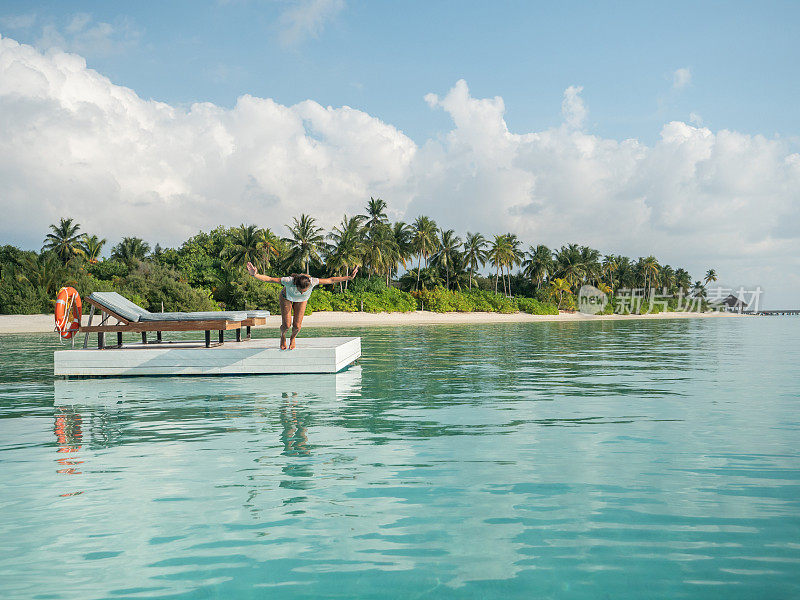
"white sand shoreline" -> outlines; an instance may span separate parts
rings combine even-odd
[[[532,315],[525,313],[504,314],[479,312],[461,313],[436,313],[419,311],[408,313],[351,313],[322,311],[305,317],[303,324],[304,328],[325,327],[355,327],[423,325],[522,323],[551,322],[569,322],[603,320],[646,320],[700,318],[736,318],[750,316],[731,313],[680,313],[672,312],[644,315],[588,315],[562,312],[558,315]],[[44,315],[0,315],[0,334],[25,333],[41,333],[54,332],[54,315]],[[268,317],[267,327],[278,327],[280,323],[279,316]],[[83,321],[85,325],[87,318],[85,314]]]

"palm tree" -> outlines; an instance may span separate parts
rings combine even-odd
[[[683,268],[680,268],[675,271],[675,279],[676,285],[678,289],[683,291],[683,293],[687,293],[690,287],[692,286],[690,274]]]
[[[389,239],[386,229],[389,222],[385,211],[387,204],[383,199],[370,197],[366,210],[364,229],[367,235],[368,242],[366,246],[365,263],[368,279],[375,273],[384,271],[390,260],[390,255],[394,254],[394,245]]]
[[[715,282],[716,282],[718,278],[715,269],[709,269],[706,273],[704,281],[706,286],[710,283]]]
[[[449,290],[450,273],[455,257],[458,253],[462,243],[461,239],[455,235],[454,229],[442,230],[438,251],[432,257],[431,262],[440,268],[444,268],[446,273],[446,286]]]
[[[698,280],[694,282],[693,289],[693,296],[695,297],[702,298],[706,296],[706,290],[701,281]]]
[[[413,254],[413,245],[412,241],[413,235],[413,231],[411,227],[402,221],[399,221],[393,224],[392,228],[398,255],[398,263],[402,264],[403,268],[407,268],[408,262],[411,258]]]
[[[417,280],[417,285],[415,289],[419,289],[419,280],[421,260],[424,256],[427,266],[429,257],[438,248],[438,229],[435,221],[425,216],[419,216],[412,225],[412,240],[411,240],[413,251],[418,255]]]
[[[333,243],[327,257],[328,269],[337,274],[343,270],[345,275],[349,275],[350,269],[362,264],[365,244],[362,226],[365,216],[359,215],[349,218],[345,214],[340,224],[334,227],[328,237]],[[348,282],[344,282],[345,290]]]
[[[580,249],[581,260],[584,270],[584,274],[583,281],[594,284],[596,285],[602,276],[602,266],[600,260],[600,255],[599,251],[583,245]]]
[[[383,273],[386,277],[388,287],[390,275],[395,269],[399,259],[399,254],[393,230],[387,223],[381,223],[374,228],[368,235],[364,251],[365,265],[368,265],[368,278],[370,278],[372,273]]]
[[[498,281],[502,270],[508,258],[509,251],[508,238],[504,235],[495,235],[488,252],[488,258],[496,271],[495,282],[495,293],[497,293]],[[505,279],[503,279],[504,283],[504,289],[505,287]]]
[[[470,271],[466,256],[463,252],[457,252],[453,254],[451,264],[451,275],[450,280],[453,288],[461,291],[463,286],[471,285],[473,281],[472,273]]]
[[[555,267],[554,274],[556,278],[560,278],[567,282],[571,290],[584,280],[586,273],[586,267],[581,250],[577,244],[570,244],[562,247],[555,254],[554,258],[555,262]]]
[[[124,237],[121,242],[112,248],[112,252],[111,257],[125,263],[130,268],[139,261],[143,260],[150,249],[149,244],[140,238],[136,237]]]
[[[370,232],[381,225],[388,223],[388,218],[385,212],[388,203],[378,197],[377,199],[370,197],[370,200],[366,206],[365,227]]]
[[[300,218],[293,218],[293,225],[287,227],[292,237],[284,239],[290,245],[289,257],[292,262],[303,267],[303,272],[308,273],[309,262],[321,263],[320,253],[325,247],[323,229],[316,226],[314,218],[305,214],[301,214]]]
[[[619,269],[619,257],[612,255],[607,255],[603,258],[602,267],[602,274],[609,276],[611,291],[612,295],[615,288],[614,283],[614,276]]]
[[[508,294],[511,295],[511,271],[513,267],[519,265],[523,262],[525,254],[520,248],[521,242],[515,234],[507,233],[505,237],[507,241],[507,251],[504,264],[506,270],[508,282]]]
[[[281,239],[273,232],[268,228],[264,228],[259,231],[259,240],[262,257],[261,262],[265,271],[269,268],[273,258],[279,257],[283,250],[283,244]]]
[[[676,272],[670,265],[666,265],[661,268],[660,277],[659,275],[660,284],[668,294],[673,294],[676,288]]]
[[[558,296],[558,301],[557,308],[560,309],[562,301],[563,293],[571,291],[571,284],[565,279],[556,277],[550,282],[550,286],[548,290],[549,297]]]
[[[636,284],[636,277],[635,268],[629,257],[623,256],[617,256],[617,289],[622,288],[633,288]]]
[[[46,251],[38,255],[34,253],[27,254],[20,258],[17,273],[17,279],[28,283],[34,287],[44,290],[48,296],[53,297],[61,286],[68,284],[75,285],[74,281],[66,280],[69,276],[68,271],[55,252]]]
[[[471,290],[474,277],[474,272],[485,264],[488,254],[486,247],[488,242],[481,233],[474,233],[467,232],[464,244],[464,257],[470,272],[469,285],[469,289]]]
[[[641,261],[641,266],[645,279],[645,291],[646,295],[649,295],[649,291],[652,283],[658,275],[660,268],[658,261],[654,256],[651,255]]]
[[[49,226],[53,233],[47,234],[44,241],[43,250],[52,250],[64,265],[73,257],[82,254],[81,245],[82,235],[78,233],[80,229],[80,224],[74,223],[72,218],[61,218],[58,225],[52,224]]]
[[[553,259],[552,254],[549,248],[542,244],[540,244],[535,247],[531,245],[527,254],[527,258],[523,263],[524,275],[534,281],[538,290],[545,279],[552,273],[553,265]]]
[[[89,236],[85,234],[81,237],[80,245],[81,251],[87,260],[92,264],[97,263],[103,247],[107,241],[105,238],[101,239],[96,235]]]
[[[438,270],[432,267],[425,267],[421,268],[413,268],[401,277],[400,281],[403,288],[407,290],[414,289],[419,286],[423,289],[432,289],[441,285],[442,282]]]
[[[230,233],[230,240],[231,244],[225,252],[223,258],[226,259],[228,267],[238,266],[240,267],[248,262],[252,262],[261,267],[262,265],[262,231],[255,225],[247,225],[241,224],[240,227],[232,229]]]

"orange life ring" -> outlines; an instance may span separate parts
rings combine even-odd
[[[81,298],[75,289],[71,287],[62,287],[59,291],[56,302],[55,311],[55,315],[56,331],[59,332],[62,339],[71,339],[80,328],[82,311]]]

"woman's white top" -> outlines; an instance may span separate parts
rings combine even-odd
[[[292,302],[301,302],[306,301],[309,299],[314,287],[319,284],[319,279],[314,277],[310,277],[311,282],[309,288],[302,292],[300,292],[294,283],[294,279],[291,277],[282,277],[280,281],[284,288],[286,299]]]

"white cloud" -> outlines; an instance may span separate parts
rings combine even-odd
[[[116,238],[126,233],[171,243],[213,223],[259,222],[280,232],[289,215],[311,212],[327,224],[339,219],[343,211],[356,212],[369,194],[388,193],[387,183],[402,180],[416,151],[414,143],[395,128],[352,108],[326,108],[310,100],[288,108],[269,100],[244,95],[230,111],[207,103],[194,104],[187,110],[139,98],[132,90],[116,85],[89,68],[81,57],[52,50],[46,54],[6,38],[0,38],[0,180],[3,184],[4,219],[0,225],[0,238],[21,239],[34,246],[49,222],[61,215],[76,215],[85,228]]]
[[[600,137],[575,129],[583,122],[584,108],[577,87],[566,90],[563,110],[564,126],[525,134],[510,133],[505,125],[503,99],[484,100],[472,98],[465,82],[459,81],[443,100],[431,93],[425,99],[433,107],[441,107],[452,116],[455,126],[442,141],[429,141],[421,147],[414,165],[415,176],[407,195],[413,198],[408,207],[409,217],[423,212],[461,231],[479,229],[487,233],[512,231],[528,242],[557,246],[570,241],[592,245],[606,252],[624,253],[634,257],[654,253],[665,262],[689,268],[698,278],[707,268],[714,267],[729,284],[762,284],[767,290],[767,301],[774,304],[784,298],[792,304],[790,274],[800,272],[800,211],[794,190],[800,188],[800,156],[791,153],[784,141],[723,130],[717,132],[680,122],[665,123],[659,141],[650,147],[634,139],[620,141]]]
[[[71,16],[63,26],[59,26],[52,22],[45,24],[36,43],[38,47],[45,49],[58,49],[92,57],[107,56],[125,50],[138,43],[140,34],[127,19],[118,19],[114,24],[95,21],[91,15],[84,13],[79,13]]]
[[[580,95],[583,90],[582,86],[570,86],[565,90],[562,105],[562,115],[566,126],[576,129],[582,128],[588,112]]]
[[[564,92],[563,126],[521,134],[507,130],[503,98],[474,99],[463,80],[442,97],[431,93],[424,98],[433,109],[447,111],[455,124],[445,136],[418,145],[393,126],[351,107],[329,108],[310,100],[291,106],[245,95],[230,110],[202,102],[185,109],[147,100],[87,68],[82,57],[53,50],[45,53],[0,37],[0,182],[2,186],[0,240],[37,248],[49,224],[64,216],[75,216],[86,231],[101,233],[113,242],[126,234],[173,245],[202,228],[253,222],[283,232],[283,225],[302,212],[311,213],[326,227],[359,210],[370,196],[382,196],[407,221],[423,213],[458,231],[515,232],[527,243],[561,244],[576,242],[635,257],[652,253],[675,266],[687,266],[696,276],[713,266],[729,284],[762,284],[771,304],[800,295],[800,220],[796,191],[800,186],[800,155],[791,153],[783,140],[674,122],[666,123],[656,144],[602,138],[580,129],[587,113],[576,86]]]
[[[25,30],[31,28],[36,21],[36,17],[35,13],[28,13],[26,14],[11,15],[0,18],[0,26],[7,29],[14,30]]]
[[[684,68],[679,68],[673,72],[673,89],[678,90],[683,89],[691,83],[692,76],[690,68],[686,67]]]
[[[285,46],[292,46],[300,43],[309,38],[317,37],[322,31],[327,22],[334,18],[345,6],[344,0],[297,0],[292,6],[282,13],[279,19],[279,23],[281,30],[279,38],[281,43]]]
[[[246,74],[246,70],[242,67],[238,65],[232,65],[220,62],[205,67],[204,73],[209,80],[216,84],[228,83],[241,80]]]

